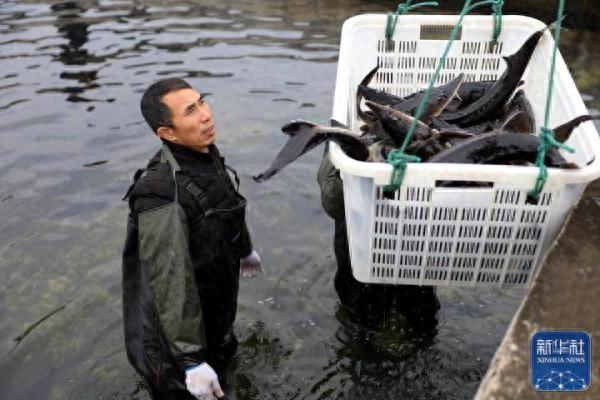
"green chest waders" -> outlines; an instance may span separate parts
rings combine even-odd
[[[233,339],[232,329],[236,312],[239,281],[240,237],[244,224],[246,200],[238,194],[236,204],[232,207],[211,207],[204,190],[195,185],[187,175],[179,174],[181,168],[167,146],[162,147],[161,162],[167,162],[170,166],[175,184],[174,202],[138,215],[140,263],[148,271],[149,281],[157,305],[161,329],[174,354],[192,352],[205,348],[216,355],[221,353],[220,349]],[[178,200],[178,183],[193,196],[200,209],[200,214],[189,223],[186,214]]]
[[[186,214],[178,201],[178,195],[176,174],[180,171],[180,167],[168,148],[163,145],[161,161],[165,160],[170,164],[175,184],[175,199],[172,203],[138,214],[138,240],[140,264],[147,274],[159,317],[161,330],[174,355],[198,351],[205,347],[206,340],[204,336],[203,315],[189,249],[189,231]]]

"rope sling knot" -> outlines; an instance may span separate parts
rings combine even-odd
[[[392,38],[395,28],[397,22],[398,16],[406,14],[407,12],[420,7],[429,6],[438,6],[438,2],[432,1],[424,2],[411,5],[412,1],[413,0],[409,0],[404,3],[400,3],[397,8],[395,13],[390,11],[387,16],[387,21],[385,33],[385,38],[388,40]]]
[[[390,185],[386,186],[386,190],[396,190],[401,184],[403,180],[407,165],[407,163],[418,163],[422,160],[418,156],[407,154],[402,151],[403,150],[395,149],[388,153],[387,162],[392,165],[393,169],[392,177]]]
[[[575,153],[575,149],[565,144],[558,141],[554,138],[554,131],[551,129],[546,127],[542,127],[540,137],[541,143],[539,147],[539,151],[543,151],[545,152],[552,147],[565,149],[567,151],[571,153]]]
[[[561,148],[571,153],[575,153],[575,149],[572,148],[563,143],[559,142],[555,139],[553,130],[543,126],[540,130],[540,140],[541,142],[538,148],[538,153],[536,159],[536,165],[539,169],[538,177],[537,177],[534,189],[529,194],[535,197],[538,197],[542,190],[547,179],[548,175],[547,167],[545,165],[545,160],[546,152],[551,148]]]
[[[538,154],[535,163],[539,170],[534,189],[529,192],[529,195],[538,198],[543,189],[547,179],[548,175],[547,167],[545,165],[545,159],[546,151],[552,147],[564,149],[569,152],[574,153],[574,149],[566,145],[555,140],[553,130],[548,128],[550,115],[554,81],[554,76],[557,52],[563,16],[564,6],[564,0],[559,0],[559,6],[557,12],[557,17],[556,28],[554,36],[554,43],[552,55],[551,64],[548,81],[548,88],[546,102],[544,124],[540,131],[540,138],[541,142],[538,148]]]
[[[504,1],[502,0],[496,0],[492,6],[493,11],[496,15],[497,14],[501,15],[503,6],[504,6]]]
[[[471,5],[471,0],[467,0],[464,5],[458,20],[452,32],[440,61],[437,65],[422,100],[419,105],[400,149],[394,149],[388,155],[388,163],[392,164],[393,168],[392,176],[390,184],[385,187],[385,191],[394,191],[400,189],[405,173],[407,162],[421,162],[420,158],[415,156],[404,153],[416,129],[417,122],[421,117],[429,100],[431,91],[439,75],[441,67],[444,65],[451,46],[457,35],[463,19],[468,12],[478,7],[486,5],[498,5],[500,12],[503,4],[503,0],[485,0]],[[427,3],[421,3],[410,6],[411,1],[408,1],[404,4],[400,4],[405,7],[398,6],[398,10],[409,10],[416,7],[431,4]],[[390,32],[391,14],[388,14],[388,24],[386,28],[386,39],[390,38],[395,25],[395,20]],[[496,31],[496,32],[499,36],[500,31]]]

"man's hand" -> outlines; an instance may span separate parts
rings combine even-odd
[[[260,256],[258,254],[255,250],[252,250],[252,253],[248,256],[240,260],[240,270],[242,277],[247,278],[255,277],[258,274],[263,272]]]
[[[193,394],[198,400],[214,400],[223,397],[224,393],[220,386],[216,372],[206,362],[194,367],[186,370],[186,386],[189,392]]]

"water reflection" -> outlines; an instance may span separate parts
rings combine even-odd
[[[388,315],[377,329],[366,329],[341,310],[334,289],[330,222],[321,209],[315,177],[320,152],[310,153],[267,185],[257,186],[249,177],[263,168],[285,141],[278,128],[292,118],[329,121],[336,71],[340,28],[345,19],[358,13],[387,10],[389,2],[360,0],[274,1],[79,1],[43,2],[28,0],[0,3],[0,216],[0,343],[2,395],[7,398],[64,399],[100,398],[147,399],[148,395],[124,356],[121,320],[120,256],[127,208],[120,200],[134,172],[155,152],[158,144],[139,114],[139,95],[150,82],[165,76],[181,76],[210,96],[219,129],[217,142],[228,161],[240,172],[242,191],[249,200],[249,219],[255,242],[262,254],[266,272],[262,278],[241,283],[239,315],[236,326],[241,346],[224,379],[229,394],[236,399],[471,398],[523,292],[438,290],[442,307],[426,327],[413,327],[399,315]],[[573,29],[562,34],[561,49],[590,108],[600,109],[600,76],[594,66],[599,59],[597,26],[592,30]],[[523,1],[522,10],[547,21],[553,18],[544,5],[536,15],[538,1]],[[594,9],[566,22],[572,27],[595,26]],[[454,1],[440,12],[452,12]]]
[[[58,3],[51,6],[52,10],[57,12],[56,24],[58,31],[68,39],[69,43],[60,46],[62,50],[59,55],[59,60],[67,65],[82,65],[89,62],[87,50],[82,48],[88,40],[88,24],[79,20],[82,12],[85,12],[85,9],[79,7],[76,2],[67,2],[63,3]]]
[[[68,44],[60,44],[61,52],[54,58],[68,66],[93,64],[104,61],[104,59],[95,57],[88,52],[84,47],[89,40],[89,22],[85,19],[81,17],[87,10],[82,3],[69,1],[54,4],[50,7],[56,16],[56,24],[58,31],[68,40]],[[98,88],[100,86],[95,82],[98,78],[98,70],[90,70],[76,71],[68,70],[60,73],[60,78],[65,80],[76,81],[82,85],[76,86],[70,86],[58,88],[39,89],[37,93],[46,93],[56,91],[60,91],[68,94],[66,101],[73,102],[89,102],[93,100],[81,95],[87,90]]]

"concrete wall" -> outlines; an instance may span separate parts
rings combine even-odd
[[[590,184],[555,244],[547,256],[526,296],[516,314],[500,346],[491,362],[490,367],[480,386],[475,400],[517,399],[600,399],[600,179]],[[590,335],[592,342],[592,371],[591,386],[584,392],[552,393],[535,391],[530,384],[530,338],[539,330],[584,330]]]

